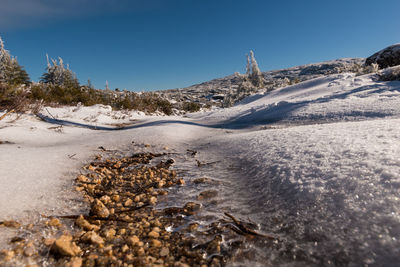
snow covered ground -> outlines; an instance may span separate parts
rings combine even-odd
[[[15,121],[13,115],[0,122],[0,141],[8,141],[12,144],[0,144],[0,219],[20,219],[35,213],[70,213],[78,199],[72,192],[72,181],[80,166],[98,151],[99,145],[109,149],[133,149],[132,142],[153,144],[160,148],[167,146],[172,150],[181,152],[190,147],[196,149],[202,157],[217,158],[230,165],[229,170],[223,166],[215,166],[213,177],[229,181],[228,194],[221,194],[222,207],[228,207],[234,213],[259,223],[262,231],[277,235],[282,242],[274,248],[254,246],[256,263],[285,264],[313,264],[376,265],[395,266],[400,260],[400,82],[378,82],[375,75],[336,74],[312,80],[246,99],[233,108],[193,114],[187,117],[147,117],[142,114],[114,112],[104,106],[42,109],[45,122],[27,114]],[[126,126],[121,130],[114,130],[119,126]]]

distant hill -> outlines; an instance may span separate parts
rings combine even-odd
[[[345,58],[335,60],[298,66],[285,69],[268,71],[263,73],[265,84],[264,91],[267,91],[304,81],[332,74],[347,72],[357,72],[365,62],[365,58]],[[237,89],[241,81],[239,74],[234,74],[228,76],[197,84],[184,88],[159,91],[158,92],[161,96],[165,97],[173,102],[191,101],[210,106],[221,106],[224,98],[228,93]]]

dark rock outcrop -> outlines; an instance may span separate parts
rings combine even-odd
[[[370,65],[374,63],[378,64],[380,69],[384,68],[400,65],[400,44],[396,44],[391,46],[390,46],[378,52],[367,58],[365,63],[366,65]]]

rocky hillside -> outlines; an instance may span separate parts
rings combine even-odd
[[[264,92],[292,84],[323,76],[333,74],[347,72],[359,72],[363,65],[364,65],[365,59],[361,58],[347,58],[299,66],[286,69],[263,72],[265,88],[260,90]],[[237,73],[232,75],[198,84],[186,88],[166,90],[157,92],[162,96],[173,102],[196,102],[203,106],[222,106],[224,97],[231,92],[236,91],[241,81],[240,74]]]
[[[391,46],[390,46],[374,54],[366,59],[366,65],[370,65],[374,63],[378,64],[379,68],[383,69],[389,67],[400,65],[400,44],[396,44]]]

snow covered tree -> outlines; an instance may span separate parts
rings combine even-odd
[[[264,80],[263,75],[259,68],[254,56],[254,52],[250,50],[250,55],[246,55],[247,59],[246,70],[246,74],[236,76],[240,78],[240,82],[235,92],[231,89],[228,93],[224,98],[223,107],[229,107],[233,105],[233,104],[250,95],[257,92],[259,89],[264,88]]]
[[[247,57],[246,73],[247,76],[250,76],[251,72],[251,66],[250,59],[249,55],[246,55]]]
[[[250,51],[251,67],[251,73],[249,74],[249,78],[252,84],[257,88],[263,88],[264,86],[264,81],[262,73],[259,68],[255,58],[254,56],[254,52],[252,51]]]
[[[16,58],[11,56],[9,52],[5,50],[3,41],[0,36],[0,82],[11,84],[29,84],[30,82],[29,76],[22,66],[20,66]]]
[[[48,55],[46,55],[47,59],[47,69],[46,67],[47,72],[43,74],[41,78],[41,82],[43,83],[61,86],[73,88],[77,88],[80,86],[77,78],[75,73],[70,70],[68,65],[65,67],[61,57],[60,56],[57,62],[57,59],[49,59]]]

